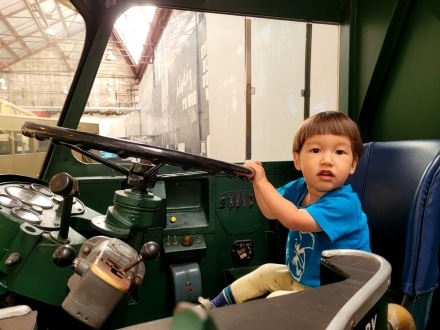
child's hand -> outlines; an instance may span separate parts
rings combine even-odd
[[[254,183],[257,182],[266,177],[264,169],[261,162],[259,161],[246,161],[243,166],[247,167],[253,170],[254,174],[252,179],[250,181]]]

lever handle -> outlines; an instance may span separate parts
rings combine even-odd
[[[68,243],[69,226],[74,196],[79,195],[78,181],[68,174],[68,173],[62,172],[53,176],[49,183],[49,187],[53,193],[63,196],[63,202],[61,210],[61,220],[59,232],[55,235],[54,233],[51,234],[54,239],[60,242],[64,243]]]
[[[56,265],[60,267],[65,267],[71,265],[72,265],[73,261],[76,257],[76,253],[75,249],[71,246],[67,244],[62,244],[64,245],[61,245],[54,251],[53,256],[53,260]]]
[[[157,258],[160,254],[160,246],[158,243],[154,242],[147,242],[141,247],[140,254],[134,259],[127,264],[122,270],[125,272],[139,264],[141,261],[146,260],[152,260]]]

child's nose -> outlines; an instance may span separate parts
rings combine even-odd
[[[322,155],[321,162],[324,164],[332,163],[333,159],[332,154],[328,152],[323,152]]]

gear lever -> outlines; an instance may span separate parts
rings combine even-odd
[[[68,235],[69,233],[69,227],[72,208],[73,202],[73,198],[79,195],[79,191],[78,184],[77,180],[67,173],[62,172],[53,176],[49,183],[49,187],[53,193],[63,196],[63,201],[61,209],[61,213],[60,228],[58,232],[51,232],[51,237],[57,241],[61,243],[69,243]]]
[[[134,267],[144,260],[152,260],[157,258],[160,254],[160,247],[158,243],[154,242],[146,242],[141,248],[140,253],[136,258],[132,260],[124,267],[123,267],[122,271],[125,272]]]

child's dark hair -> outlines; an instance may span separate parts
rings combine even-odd
[[[293,143],[293,152],[300,152],[306,140],[311,137],[317,135],[324,135],[328,134],[342,136],[347,136],[352,142],[352,146],[351,146],[354,157],[360,158],[363,152],[363,145],[358,126],[353,120],[343,113],[336,111],[324,111],[326,112],[321,112],[305,120],[295,135]]]

